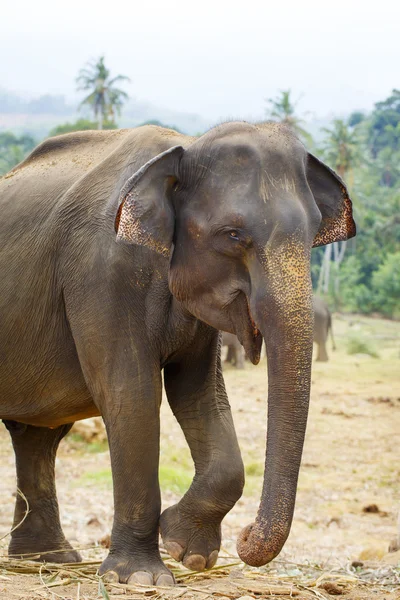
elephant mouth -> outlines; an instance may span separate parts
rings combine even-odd
[[[229,312],[233,330],[237,336],[245,351],[247,356],[254,365],[259,364],[263,339],[261,334],[251,314],[247,296],[241,291],[231,304]]]

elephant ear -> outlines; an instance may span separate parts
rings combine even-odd
[[[307,174],[307,178],[309,186],[322,216],[320,227],[313,243],[313,247],[315,247],[349,239],[356,235],[356,228],[352,213],[352,203],[350,199],[345,185],[339,176],[332,170],[312,155],[308,153]]]
[[[165,256],[169,256],[174,233],[175,217],[173,208],[168,198],[168,191],[177,180],[178,166],[184,150],[181,146],[175,146],[158,155],[150,160],[137,171],[126,183],[120,192],[120,203],[115,221],[115,229],[117,233],[117,240],[122,240],[130,243],[149,247],[156,252]]]

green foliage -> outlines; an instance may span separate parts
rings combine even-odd
[[[339,273],[340,283],[340,288],[342,291],[340,300],[343,309],[350,312],[358,312],[366,314],[370,313],[374,307],[373,296],[369,288],[363,282],[364,275],[362,265],[358,257],[354,254],[349,256],[342,266]]]
[[[326,136],[319,153],[324,161],[338,172],[347,183],[353,203],[354,214],[357,227],[357,237],[348,242],[343,259],[339,266],[335,264],[332,251],[330,275],[334,282],[329,282],[329,298],[335,307],[346,311],[364,313],[378,312],[389,318],[400,318],[400,285],[399,281],[400,249],[400,91],[395,90],[389,98],[377,104],[371,114],[353,113],[347,121],[335,120],[330,128],[325,129]],[[317,288],[323,263],[321,249],[315,249],[312,254],[312,277],[314,288]]]
[[[400,317],[400,250],[399,252],[388,254],[382,263],[372,276],[372,284],[376,292],[376,303],[379,308],[380,312],[386,316],[391,317]]]
[[[357,333],[353,333],[348,337],[347,342],[347,353],[351,355],[358,354],[365,354],[370,356],[374,358],[379,358],[379,355],[374,346],[372,342],[367,338]]]
[[[119,88],[115,87],[116,82],[129,82],[129,77],[121,75],[111,78],[109,69],[104,65],[104,56],[101,56],[98,60],[89,62],[85,68],[81,69],[77,78],[78,90],[89,91],[90,93],[81,101],[81,106],[87,106],[92,110],[99,129],[103,128],[104,123],[108,120],[113,122],[116,113],[119,114],[123,104],[129,97],[127,93]]]
[[[325,141],[322,149],[324,158],[329,165],[343,178],[352,169],[360,162],[361,149],[357,137],[357,132],[353,130],[341,119],[335,119],[331,127],[322,129],[326,135]]]
[[[389,147],[393,150],[400,150],[400,90],[393,89],[391,96],[385,100],[377,103],[368,123],[368,144],[374,158],[384,148]]]
[[[0,176],[6,173],[23,160],[26,156],[35,146],[35,140],[29,135],[22,135],[18,137],[9,132],[0,133]]]
[[[192,480],[192,476],[190,472],[184,470],[177,467],[168,466],[160,465],[159,472],[160,485],[162,489],[166,489],[179,494],[183,495],[187,491],[191,484]]]
[[[245,473],[246,477],[262,477],[264,473],[264,464],[259,462],[250,462],[252,463],[247,463],[245,466]]]
[[[50,131],[49,135],[50,137],[64,134],[72,132],[88,130],[96,130],[98,127],[98,123],[87,119],[79,119],[72,123],[68,122],[57,126]],[[103,129],[115,129],[118,127],[114,121],[105,120],[103,123]]]
[[[354,111],[349,117],[347,123],[349,127],[354,127],[360,124],[365,119],[365,115],[363,112],[359,111]]]
[[[87,484],[95,486],[101,488],[112,488],[112,476],[110,468],[105,468],[100,470],[94,471],[92,470],[84,474],[76,481],[75,486],[78,487],[82,485]]]

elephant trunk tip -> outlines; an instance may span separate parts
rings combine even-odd
[[[241,560],[250,566],[257,567],[265,565],[273,560],[280,552],[283,546],[285,539],[282,543],[278,540],[274,540],[273,542],[267,542],[264,536],[255,523],[254,523],[244,527],[238,537],[237,546],[237,551]]]

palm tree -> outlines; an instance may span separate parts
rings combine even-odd
[[[339,175],[344,180],[345,178],[349,179],[349,186],[351,189],[353,183],[352,179],[353,168],[361,161],[361,147],[357,132],[341,119],[335,119],[331,128],[325,128],[321,130],[327,135],[322,148],[323,156],[326,161]],[[318,286],[319,291],[323,290],[324,294],[328,294],[329,290],[331,260],[333,251],[333,260],[335,268],[334,285],[334,293],[338,302],[339,298],[339,269],[344,257],[347,245],[345,241],[326,246],[323,261],[321,268]]]
[[[287,90],[283,91],[280,91],[280,95],[276,99],[271,98],[266,101],[271,105],[271,108],[266,110],[267,117],[274,121],[278,121],[285,124],[299,136],[308,142],[312,141],[311,135],[301,126],[304,121],[295,115],[295,111],[297,103],[293,103],[291,99],[291,90]]]
[[[323,146],[323,150],[324,158],[328,163],[339,175],[343,179],[352,172],[353,168],[360,160],[360,145],[356,130],[351,129],[342,119],[335,119],[331,128],[323,128],[322,131],[327,134]]]
[[[105,121],[109,118],[113,120],[116,112],[119,114],[124,101],[129,98],[128,94],[124,91],[118,88],[114,87],[117,82],[130,81],[128,77],[122,75],[118,75],[114,78],[110,78],[110,71],[105,67],[103,55],[98,60],[89,62],[85,68],[81,69],[77,78],[78,90],[90,90],[89,95],[81,102],[80,106],[88,105],[93,111],[95,119],[98,123],[98,129],[102,129]]]

